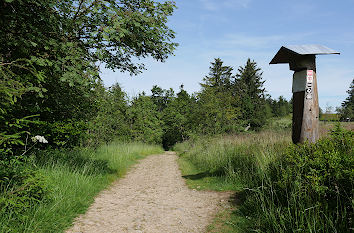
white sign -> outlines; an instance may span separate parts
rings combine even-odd
[[[307,70],[307,83],[312,83],[313,81],[313,70]]]
[[[313,76],[314,78],[313,70],[307,70],[306,83],[306,87],[305,96],[307,100],[308,100],[312,99],[313,95]]]

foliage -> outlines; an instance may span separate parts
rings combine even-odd
[[[340,115],[341,120],[344,121],[353,121],[354,117],[354,79],[353,79],[350,86],[349,90],[347,92],[349,95],[343,103],[342,103],[341,107],[337,109],[337,111]]]
[[[271,109],[271,114],[275,117],[283,117],[289,115],[292,111],[292,103],[291,101],[287,101],[283,96],[281,96],[277,99],[273,99],[269,97],[266,100],[266,101],[268,105]]]
[[[235,75],[232,74],[233,70],[232,66],[225,66],[222,60],[218,58],[211,63],[209,75],[204,78],[201,84],[202,90],[197,95],[197,107],[194,112],[194,120],[196,124],[195,131],[205,134],[214,134],[238,132],[242,130],[249,124],[249,127],[256,129],[260,128],[266,123],[266,119],[271,117],[271,108],[266,104],[265,95],[265,90],[263,87],[262,74],[260,69],[255,62],[248,59],[245,67],[240,67]]]
[[[209,75],[203,79],[202,88],[201,92],[197,94],[198,107],[195,112],[195,123],[198,124],[196,130],[204,134],[208,133],[219,134],[227,131],[231,132],[237,130],[237,125],[239,124],[240,110],[241,106],[239,102],[239,96],[232,93],[232,84],[234,76],[232,74],[233,67],[228,66],[224,66],[222,59],[215,59],[215,61],[211,63]]]
[[[242,107],[242,119],[250,123],[251,127],[255,128],[259,128],[263,126],[266,122],[267,114],[266,116],[265,99],[265,90],[263,87],[264,81],[262,81],[262,73],[260,68],[258,68],[256,62],[252,61],[248,59],[244,67],[239,67],[236,82],[235,80],[235,85],[237,89],[237,92],[240,96],[241,103],[240,104]]]
[[[353,140],[354,132],[344,130],[337,126],[332,132],[329,138],[322,139],[315,144],[307,144],[289,147],[283,156],[280,157],[269,165],[269,186],[264,188],[262,195],[271,195],[270,188],[274,197],[273,202],[268,204],[274,205],[285,210],[292,206],[288,213],[284,215],[280,213],[273,216],[277,219],[282,219],[282,229],[287,232],[297,229],[310,229],[322,232],[344,232],[352,225],[353,203],[354,173]],[[300,212],[305,216],[300,218]],[[267,203],[263,206],[267,208]],[[272,231],[277,230],[273,227]]]
[[[150,143],[161,144],[162,142],[163,131],[162,127],[163,127],[161,119],[161,114],[158,110],[157,107],[149,96],[146,96],[144,93],[134,98],[129,109],[129,117],[131,129],[132,138],[136,140],[145,142]]]
[[[84,213],[89,206],[93,203],[95,196],[117,178],[122,176],[126,173],[127,169],[137,161],[147,155],[160,153],[163,151],[161,147],[147,144],[134,142],[130,143],[117,142],[113,142],[107,145],[102,145],[95,150],[87,148],[52,150],[41,151],[37,153],[34,162],[38,170],[39,177],[45,177],[46,183],[50,190],[50,199],[40,202],[27,202],[28,205],[21,211],[14,212],[13,208],[10,210],[0,209],[0,232],[63,232],[70,226],[75,218],[80,214]],[[33,187],[30,190],[36,191],[32,180],[28,179],[27,183]],[[16,198],[12,195],[7,203],[12,201]],[[30,195],[23,193],[23,197],[30,197]],[[1,192],[0,198],[3,198],[3,192]],[[1,206],[3,199],[0,199]]]
[[[209,73],[203,80],[201,84],[201,91],[191,96],[182,89],[175,97],[173,89],[165,90],[157,86],[153,87],[151,97],[160,112],[162,112],[162,119],[164,127],[163,144],[166,150],[176,143],[201,134],[215,134],[234,133],[250,129],[258,129],[266,124],[266,120],[274,116],[283,116],[288,115],[291,111],[291,103],[281,97],[277,100],[272,100],[268,94],[266,97],[260,70],[255,63],[249,59],[244,67],[240,67],[237,74],[233,76],[233,68],[230,66],[225,66],[222,60],[218,58],[211,63],[209,69]],[[277,121],[280,125],[274,127],[285,129],[289,126],[287,122],[282,123]]]
[[[0,162],[0,215],[8,214],[10,213],[14,215],[21,216],[22,212],[34,205],[43,202],[44,200],[48,200],[48,185],[43,175],[38,171],[34,169],[33,159],[26,156],[9,156],[7,157],[1,157]]]
[[[338,121],[340,120],[340,116],[337,114],[330,114],[324,113],[323,115],[322,113],[319,119],[322,121]]]
[[[191,96],[184,90],[182,85],[179,93],[177,93],[177,97],[173,98],[171,101],[163,111],[162,120],[164,124],[163,130],[164,130],[162,141],[163,145],[165,149],[169,149],[178,142],[181,142],[188,139],[191,132],[193,128],[193,124],[192,117],[193,109],[196,105],[195,99]]]
[[[178,45],[173,42],[174,33],[167,25],[167,20],[175,8],[175,3],[171,1],[133,0],[116,1],[112,0],[66,0],[62,1],[50,0],[7,0],[0,2],[0,86],[0,152],[1,210],[14,214],[26,210],[44,200],[48,196],[46,191],[47,187],[38,170],[30,160],[27,145],[28,138],[37,135],[44,135],[48,140],[51,148],[71,148],[81,145],[97,146],[115,139],[128,140],[132,138],[126,95],[117,84],[106,91],[99,77],[99,68],[102,63],[108,68],[136,74],[144,70],[144,65],[135,61],[149,56],[158,61],[165,61]],[[161,132],[155,139],[146,134],[143,139],[147,141],[161,142]],[[45,149],[44,146],[36,145],[35,149]],[[77,158],[71,154],[73,161]],[[150,133],[155,132],[153,127]],[[152,125],[147,125],[144,130]]]
[[[199,139],[179,144],[174,148],[180,152],[183,163],[187,161],[193,165],[199,173],[185,176],[188,184],[218,190],[222,189],[238,191],[236,198],[240,200],[239,210],[233,213],[233,219],[242,219],[244,231],[271,232],[347,232],[352,225],[353,207],[354,168],[353,151],[353,132],[336,127],[328,138],[323,138],[315,144],[291,145],[289,132],[283,131],[267,131],[254,134],[247,134]]]
[[[149,56],[159,61],[165,61],[178,44],[172,42],[175,33],[166,25],[168,17],[172,14],[176,4],[172,2],[157,2],[149,0],[141,0],[135,1],[127,0],[119,1],[81,0],[67,1],[41,0],[37,1],[28,0],[24,1],[4,1],[0,3],[0,14],[3,18],[0,22],[0,32],[2,36],[0,40],[0,76],[1,104],[0,119],[2,136],[21,135],[16,140],[24,141],[23,133],[18,134],[18,130],[13,130],[8,126],[19,120],[32,115],[40,115],[35,119],[44,123],[39,128],[31,128],[31,133],[36,134],[43,130],[50,135],[61,131],[51,132],[59,121],[66,125],[68,120],[76,122],[85,122],[95,116],[95,109],[99,108],[96,103],[94,98],[98,83],[99,63],[104,62],[107,68],[130,72],[132,74],[137,74],[144,68],[143,64],[136,64],[134,58],[143,58]],[[55,137],[50,139],[51,143],[59,145],[63,144],[62,138],[67,136],[71,132],[75,132],[72,136],[76,136],[75,130],[66,130],[62,136],[58,135],[59,141],[55,141]],[[30,131],[29,126],[22,124],[23,131]],[[82,130],[81,125],[74,122],[73,126],[78,126],[77,130]],[[70,145],[69,141],[65,141],[66,146],[73,146],[77,140]]]
[[[125,140],[129,140],[131,136],[128,114],[128,102],[126,93],[122,90],[119,84],[114,84],[107,90],[102,86],[98,89],[96,98],[98,109],[95,117],[89,121],[88,131],[86,135],[85,144],[91,146],[97,146],[102,143],[109,142],[115,139]]]
[[[158,111],[161,112],[168,106],[174,97],[175,95],[173,89],[171,88],[168,90],[163,89],[160,87],[156,85],[154,85],[151,90],[152,93],[151,98],[153,102],[156,106]]]

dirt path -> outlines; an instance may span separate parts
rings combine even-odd
[[[161,233],[186,232],[204,232],[206,227],[210,222],[222,202],[225,202],[229,194],[223,193],[197,191],[188,189],[182,177],[177,165],[176,160],[177,156],[173,152],[168,152],[162,155],[156,155],[150,156],[140,161],[126,176],[115,183],[108,189],[104,191],[96,198],[94,203],[88,210],[86,214],[77,218],[73,227],[67,231],[69,233],[76,232],[102,232],[106,233],[113,232],[157,232]]]

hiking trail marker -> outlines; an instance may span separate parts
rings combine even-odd
[[[331,54],[340,54],[340,53],[322,45],[293,45],[289,46],[282,46],[270,63],[271,64],[289,63],[290,70],[294,70],[292,90],[293,94],[293,108],[292,131],[292,139],[294,144],[306,142],[315,143],[319,138],[319,134],[318,130],[319,126],[319,108],[318,95],[316,71],[316,55]]]

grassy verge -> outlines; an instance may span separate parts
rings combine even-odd
[[[272,159],[276,155],[291,143],[291,135],[289,130],[284,130],[282,126],[280,129],[274,130],[269,129],[258,133],[253,132],[234,135],[211,137],[201,137],[196,140],[191,140],[176,145],[174,149],[177,151],[179,156],[178,160],[179,166],[188,186],[193,189],[202,190],[225,191],[235,191],[234,199],[236,199],[217,214],[213,221],[208,227],[207,232],[213,232],[226,233],[247,231],[248,223],[250,219],[238,209],[243,198],[243,190],[247,187],[249,182],[254,182],[255,177],[259,177],[255,174],[260,173]]]
[[[329,137],[321,139],[317,144],[296,146],[292,145],[290,131],[278,130],[269,130],[257,133],[250,133],[232,136],[207,137],[189,141],[176,145],[175,150],[179,152],[179,163],[183,174],[189,186],[196,189],[229,190],[235,191],[235,197],[238,202],[231,207],[220,212],[209,227],[209,232],[296,232],[349,232],[353,214],[354,161],[353,150],[353,132],[337,128]]]
[[[111,182],[125,174],[128,168],[138,160],[150,154],[155,154],[163,152],[162,147],[147,145],[140,143],[126,143],[116,142],[111,144],[101,147],[96,150],[84,149],[79,149],[72,151],[48,151],[38,155],[37,154],[36,163],[47,183],[49,185],[50,195],[47,201],[34,206],[22,214],[21,221],[18,221],[19,216],[14,215],[7,213],[0,216],[0,232],[62,232],[71,225],[74,218],[80,214],[84,213],[93,201],[95,196],[102,190],[108,186]]]

